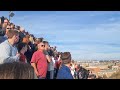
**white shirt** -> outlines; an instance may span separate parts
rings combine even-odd
[[[52,56],[52,59],[50,63],[48,63],[48,71],[54,70],[54,64],[55,66],[54,62],[54,58]]]

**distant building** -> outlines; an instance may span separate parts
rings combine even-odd
[[[119,66],[112,66],[112,70],[118,70],[119,68]]]
[[[91,66],[93,67],[86,67],[86,69],[92,71],[92,73],[96,75],[96,77],[98,77],[97,73],[100,72],[100,68],[99,67],[95,67]]]

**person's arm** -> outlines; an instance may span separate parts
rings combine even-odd
[[[48,55],[46,55],[46,57],[49,63],[50,61],[51,63],[51,57]]]
[[[71,73],[66,73],[65,76],[66,74],[66,79],[74,79]]]
[[[39,75],[36,64],[37,63],[36,58],[36,54],[34,53],[31,60],[31,65],[34,69],[35,72],[38,77]]]
[[[34,69],[35,72],[37,76],[39,76],[36,65],[36,63],[31,63],[31,65]]]
[[[58,62],[61,58],[61,55],[59,55],[58,60]]]
[[[8,58],[6,58],[5,57],[4,62],[19,62],[20,54],[16,54],[16,56],[8,56]]]
[[[44,53],[46,56],[48,62],[51,62],[51,58],[46,50],[45,52],[44,50]]]
[[[19,61],[19,59],[20,55],[18,54],[15,56],[11,56],[12,51],[11,53],[11,47],[7,45],[2,44],[4,45],[0,46],[0,51],[2,51],[2,53],[0,55],[0,63],[10,62]]]

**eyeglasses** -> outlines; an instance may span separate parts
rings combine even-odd
[[[8,28],[6,29],[10,29],[12,28]]]
[[[45,47],[45,45],[41,45],[41,47]]]

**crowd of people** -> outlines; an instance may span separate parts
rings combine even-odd
[[[13,23],[12,23],[6,18],[2,16],[1,18],[0,16],[0,52],[1,50],[0,57],[0,79],[96,79],[89,75],[89,71],[83,68],[78,64],[73,61],[70,52],[58,52],[56,46],[52,47],[47,40],[46,42],[43,37],[37,38],[32,34],[31,35],[28,31],[27,33],[24,28],[20,26],[18,26]]]

